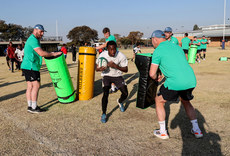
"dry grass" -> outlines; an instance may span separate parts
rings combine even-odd
[[[191,125],[189,119],[186,117],[184,109],[180,107],[180,103],[167,103],[166,108],[168,115],[168,125],[171,138],[168,140],[160,140],[153,136],[153,129],[158,128],[158,124],[154,107],[143,110],[135,107],[136,94],[138,83],[138,79],[137,70],[134,63],[129,60],[129,72],[124,75],[128,84],[129,96],[126,103],[126,110],[123,114],[119,111],[116,100],[121,94],[118,92],[109,97],[108,112],[110,116],[108,122],[105,124],[100,123],[102,90],[101,89],[101,78],[100,73],[96,73],[95,78],[95,96],[92,100],[86,101],[77,101],[71,104],[66,105],[60,104],[57,100],[56,94],[52,85],[50,77],[45,67],[41,71],[41,79],[42,87],[39,94],[38,104],[48,111],[37,115],[26,113],[27,105],[25,96],[26,84],[20,72],[12,73],[8,71],[4,57],[0,58],[1,69],[0,74],[0,139],[0,155],[158,155],[230,155],[230,148],[229,146],[230,138],[229,134],[230,124],[230,92],[229,88],[230,84],[230,62],[221,62],[217,59],[222,56],[230,56],[230,49],[223,51],[217,48],[208,48],[207,53],[207,59],[199,64],[191,65],[195,72],[198,84],[194,92],[195,98],[192,102],[196,109],[200,126],[204,133],[204,138],[197,140],[190,133]],[[77,75],[77,65],[71,63],[71,54],[69,53],[67,59],[72,80],[76,89]],[[128,58],[132,58],[132,50],[121,50]],[[154,49],[142,49],[143,52],[152,52]]]

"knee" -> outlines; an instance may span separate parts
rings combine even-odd
[[[155,99],[156,106],[157,105],[161,105],[165,103],[166,102],[163,98],[161,94],[160,96],[156,96]]]

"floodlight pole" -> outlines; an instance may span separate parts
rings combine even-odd
[[[226,11],[226,0],[224,0],[224,19],[223,32],[223,36],[222,45],[222,49],[225,49],[225,25]]]
[[[58,41],[58,21],[56,19],[56,38]]]

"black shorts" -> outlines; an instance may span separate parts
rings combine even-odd
[[[25,76],[26,81],[31,81],[29,82],[36,81],[40,82],[40,72],[38,71],[30,70],[22,69],[23,72]]]
[[[192,92],[194,88],[189,88],[191,89],[177,91],[173,90],[169,90],[169,89],[164,87],[164,85],[162,85],[159,91],[158,96],[162,95],[164,100],[169,101],[177,101],[178,97],[180,97],[184,100],[188,101],[193,99],[194,95],[193,97]]]
[[[200,53],[201,51],[202,50],[197,50],[197,53]]]
[[[206,52],[206,49],[201,49],[201,51]]]
[[[112,83],[116,84],[115,85],[118,89],[125,85],[126,85],[126,84],[122,76],[118,77],[104,76],[102,80],[102,87],[111,86]]]
[[[187,54],[188,54],[188,50],[187,49],[183,49],[184,53]]]

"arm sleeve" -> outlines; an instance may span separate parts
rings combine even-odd
[[[41,48],[39,41],[36,39],[35,39],[31,41],[31,47],[34,49],[40,47]]]
[[[125,67],[128,66],[128,62],[127,58],[123,55],[122,59],[121,60],[120,65],[121,67]]]

